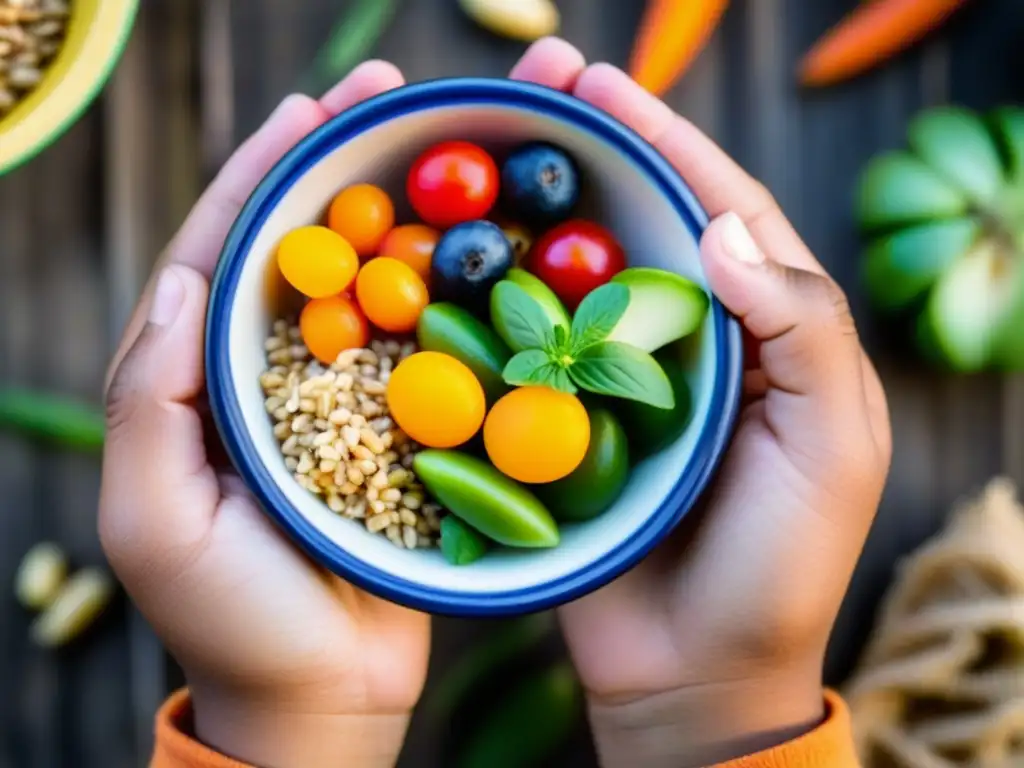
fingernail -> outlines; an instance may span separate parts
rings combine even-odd
[[[722,215],[720,219],[721,244],[727,255],[736,260],[743,263],[753,265],[761,264],[765,261],[765,257],[744,222],[736,213],[729,212]]]
[[[176,273],[173,267],[168,267],[163,270],[158,278],[149,313],[149,322],[155,325],[163,327],[173,324],[181,309],[185,298],[185,286],[181,279]]]

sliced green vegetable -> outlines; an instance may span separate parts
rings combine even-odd
[[[571,324],[571,320],[567,311],[555,293],[541,280],[531,273],[515,267],[508,270],[504,278],[520,286],[539,304],[555,328],[563,327],[567,339]]]
[[[628,435],[631,459],[635,462],[659,452],[668,447],[684,433],[691,420],[693,408],[692,395],[687,379],[685,366],[676,350],[669,348],[655,355],[671,384],[675,401],[673,409],[663,409],[630,400],[617,400],[614,406]]]
[[[466,310],[454,304],[441,302],[428,305],[421,314],[417,326],[417,336],[420,347],[425,350],[445,353],[463,362],[474,374],[484,388],[488,404],[492,404],[510,390],[501,373],[513,355],[508,347],[494,331]]]
[[[902,151],[881,155],[871,161],[862,175],[858,194],[857,215],[861,226],[866,229],[877,229],[961,216],[967,212],[969,205],[968,197],[947,182],[938,174],[913,155]]]
[[[973,218],[930,223],[900,230],[877,239],[868,247],[863,264],[864,276],[868,293],[878,307],[890,310],[900,308],[917,298],[933,285],[952,264],[972,248],[981,234],[981,227]]]
[[[454,565],[468,565],[481,558],[486,552],[488,547],[486,539],[479,533],[455,515],[448,515],[441,521],[440,542],[440,549],[448,562]]]
[[[560,540],[558,527],[548,511],[535,495],[481,459],[457,451],[432,449],[422,451],[415,456],[414,471],[432,496],[452,513],[462,518],[465,522],[491,539],[506,546],[530,548],[544,548],[556,546]]]
[[[708,294],[698,285],[680,275],[660,269],[637,267],[624,270],[613,278],[611,282],[626,286],[630,292],[630,300],[625,312],[606,340],[628,343],[648,353],[692,333],[699,327],[711,304]]]
[[[579,687],[572,668],[565,664],[560,664],[524,682],[509,695],[471,737],[456,763],[459,768],[534,768],[552,757],[554,752],[564,743],[581,717]]]
[[[979,203],[989,203],[997,197],[1005,182],[1005,176],[996,144],[981,118],[971,110],[950,106],[945,106],[926,111],[912,121],[908,133],[911,148],[926,164]]]
[[[101,410],[56,396],[20,390],[0,390],[0,429],[11,429],[26,435],[77,450],[89,452],[99,452],[103,447],[105,432],[105,417]]]
[[[573,472],[563,479],[536,487],[537,493],[557,520],[564,522],[579,522],[593,519],[607,510],[620,496],[628,481],[629,467],[629,454],[626,433],[616,417],[607,409],[590,411],[590,442],[586,453],[581,463]]]

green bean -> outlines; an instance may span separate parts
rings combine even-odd
[[[393,18],[398,5],[398,0],[356,0],[352,6],[334,26],[327,41],[316,56],[310,69],[303,78],[300,90],[318,96],[349,73],[354,67],[369,55]]]
[[[28,436],[84,452],[97,452],[102,449],[105,431],[105,421],[103,413],[98,409],[57,396],[20,390],[0,390],[0,429],[10,429]]]

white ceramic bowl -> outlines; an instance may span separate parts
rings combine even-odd
[[[567,148],[580,164],[586,187],[580,213],[608,226],[624,245],[630,264],[672,269],[704,285],[697,247],[707,217],[681,178],[653,148],[620,123],[585,103],[550,89],[506,80],[452,79],[416,84],[384,94],[341,115],[306,138],[263,181],[245,207],[229,237],[213,285],[207,333],[208,388],[214,417],[232,460],[266,511],[313,559],[362,588],[405,605],[434,613],[479,616],[525,613],[569,601],[595,589],[632,567],[671,531],[704,490],[724,451],[737,414],[742,373],[742,346],[738,325],[715,300],[688,364],[695,412],[687,431],[666,450],[636,466],[618,503],[594,521],[561,527],[561,544],[550,550],[497,549],[470,566],[450,566],[438,551],[404,550],[329,511],[323,502],[300,487],[285,468],[265,410],[258,378],[266,363],[262,345],[279,307],[274,252],[281,237],[294,227],[319,221],[332,197],[347,184],[369,181],[383,186],[399,202],[399,221],[413,221],[404,204],[404,177],[415,155],[440,140],[463,139],[479,143],[497,155],[525,140],[548,140]]]

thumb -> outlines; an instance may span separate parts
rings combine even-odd
[[[702,260],[711,288],[726,308],[739,318],[750,335],[760,343],[760,364],[768,386],[765,405],[767,421],[780,439],[799,439],[803,447],[811,435],[819,443],[822,436],[851,437],[867,426],[866,405],[862,380],[860,346],[846,297],[838,286],[826,276],[785,265],[767,256],[738,215],[728,212],[711,222],[701,241]]]
[[[163,551],[187,553],[189,543],[203,540],[220,494],[215,474],[208,463],[204,447],[202,422],[193,404],[204,386],[203,339],[208,290],[207,282],[196,270],[180,265],[170,265],[159,274],[146,326],[114,373],[107,395],[108,431],[104,456],[100,511],[100,533],[107,554],[115,568],[141,564],[149,568]]]

